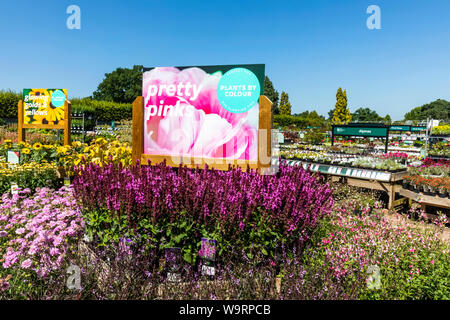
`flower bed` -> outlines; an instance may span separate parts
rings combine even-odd
[[[441,125],[432,128],[432,135],[450,135],[450,125]]]
[[[272,255],[275,247],[281,243],[299,246],[305,242],[321,217],[328,213],[332,205],[331,191],[327,185],[321,183],[314,177],[300,167],[280,166],[279,176],[262,176],[254,171],[244,172],[237,168],[226,172],[213,170],[194,170],[183,168],[173,169],[162,164],[154,166],[134,166],[126,170],[120,165],[109,165],[101,167],[94,164],[87,164],[84,169],[78,167],[74,182],[75,194],[81,201],[88,218],[88,230],[101,244],[117,240],[125,234],[139,236],[153,245],[172,247],[182,247],[185,260],[194,262],[198,253],[201,236],[217,240],[219,252],[244,249],[251,257],[257,251]]]
[[[36,188],[43,187],[58,188],[62,186],[62,180],[58,173],[57,167],[55,164],[47,163],[36,163],[32,162],[21,165],[8,165],[8,163],[2,162],[0,160],[0,194],[8,193],[11,189],[12,183],[16,183],[19,188],[24,189],[30,189],[33,194]]]
[[[69,188],[64,187],[57,191],[45,188],[38,189],[34,196],[29,197],[30,190],[24,190],[10,197],[7,193],[3,195],[0,207],[0,259],[2,263],[0,267],[0,279],[3,279],[3,290],[7,290],[11,285],[11,295],[17,299],[31,293],[26,292],[42,289],[33,287],[54,274],[59,279],[64,271],[66,254],[72,245],[81,236],[84,227],[79,210]]]
[[[450,188],[450,161],[436,161],[426,158],[419,167],[409,167],[408,171],[408,175],[404,177],[403,186],[405,188],[419,192],[425,192],[426,194],[435,195],[437,194],[442,197],[446,197],[449,196]]]
[[[327,218],[322,226],[323,230],[317,229],[319,235],[315,240],[319,245],[311,248],[307,255],[316,264],[326,263],[336,278],[346,282],[349,288],[356,284],[361,273],[367,274],[370,266],[374,270],[379,269],[379,282],[374,281],[368,286],[359,287],[358,299],[448,299],[450,295],[450,287],[448,283],[448,271],[450,267],[449,250],[448,244],[439,239],[439,235],[434,228],[422,225],[422,229],[418,227],[397,225],[383,215],[381,211],[364,205],[360,202],[346,200],[345,205],[339,204],[333,214]]]

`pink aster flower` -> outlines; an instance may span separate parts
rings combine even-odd
[[[32,262],[30,259],[26,259],[26,260],[22,262],[21,266],[23,269],[27,269],[31,266]]]

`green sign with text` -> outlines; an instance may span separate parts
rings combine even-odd
[[[387,131],[388,129],[384,127],[351,127],[337,126],[333,128],[333,134],[335,135],[346,136],[353,136],[374,137],[383,137],[387,136]]]
[[[409,126],[403,126],[399,125],[397,126],[390,126],[390,131],[411,131],[411,127]]]
[[[427,128],[424,126],[411,126],[411,131],[414,132],[422,131],[426,131]]]

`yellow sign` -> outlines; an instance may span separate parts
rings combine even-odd
[[[23,105],[24,125],[35,125],[39,127],[58,127],[63,128],[65,119],[65,103],[67,99],[67,89],[23,89]]]

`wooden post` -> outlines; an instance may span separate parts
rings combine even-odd
[[[24,115],[23,100],[20,100],[18,104],[18,142],[24,142],[26,133],[24,128],[23,127],[24,119]]]
[[[261,94],[259,101],[259,131],[264,135],[266,135],[266,141],[260,141],[261,135],[259,133],[258,142],[258,168],[266,168],[271,167],[272,149],[271,151],[272,136],[271,138],[272,130],[272,102],[265,96]],[[266,150],[266,152],[261,153],[261,150]],[[262,161],[261,157],[266,158]],[[267,162],[267,158],[269,158],[268,164]]]
[[[66,100],[65,102],[64,113],[65,111],[64,126],[64,145],[70,145],[71,143],[71,103]]]
[[[144,150],[144,96],[139,96],[134,100],[132,110],[132,159],[135,164],[137,160],[141,161],[141,156]]]

